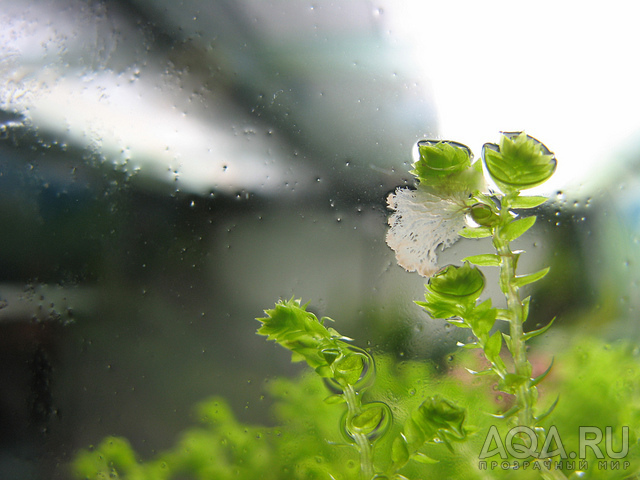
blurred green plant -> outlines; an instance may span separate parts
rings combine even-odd
[[[625,344],[607,345],[590,338],[579,338],[554,352],[530,351],[530,343],[554,324],[525,332],[531,296],[522,298],[521,289],[545,277],[549,269],[518,275],[518,262],[523,252],[511,249],[511,243],[533,227],[537,217],[528,213],[548,200],[540,196],[522,196],[520,192],[544,183],[556,169],[556,158],[542,143],[523,133],[504,133],[499,144],[484,144],[482,162],[474,162],[470,148],[455,142],[419,141],[419,158],[412,171],[418,182],[416,189],[399,189],[387,199],[393,211],[387,241],[403,267],[427,277],[425,300],[416,302],[434,318],[471,331],[474,341],[461,345],[457,361],[444,376],[427,362],[399,361],[391,355],[380,354],[375,357],[329,326],[330,317],[316,318],[299,299],[282,300],[266,312],[257,333],[291,351],[294,363],[304,361],[314,371],[295,380],[278,379],[269,383],[277,427],[253,426],[239,422],[221,397],[205,401],[196,409],[203,426],[186,429],[176,446],[148,461],[141,461],[125,438],[108,437],[96,449],[79,452],[72,465],[76,478],[171,479],[318,479],[405,480],[410,478],[521,479],[639,478],[640,373],[637,348]],[[445,248],[460,238],[490,238],[496,252],[465,257],[462,264],[436,268],[436,248]],[[584,450],[580,427],[586,426],[619,433],[615,445],[607,439],[606,455],[596,448]],[[494,308],[490,298],[481,300],[487,279],[479,267],[499,267],[499,286],[506,300],[506,308]],[[567,461],[566,452],[581,452],[578,461]],[[488,183],[493,182],[499,190],[490,191]],[[539,399],[548,407],[540,412]]]
[[[213,396],[195,407],[195,416],[201,424],[184,429],[173,447],[147,460],[142,460],[128,441],[120,437],[108,437],[95,447],[80,451],[72,463],[74,477],[80,479],[168,480],[173,479],[215,480],[238,479],[357,479],[361,475],[357,450],[349,446],[340,430],[344,408],[324,401],[329,393],[322,379],[314,373],[304,373],[295,379],[280,378],[267,381],[268,394],[273,400],[272,410],[275,427],[245,424],[238,420],[224,399]],[[407,478],[461,479],[478,480],[489,478],[539,479],[539,470],[479,469],[478,456],[488,431],[496,419],[486,413],[509,404],[512,400],[508,395],[503,398],[494,389],[495,383],[487,376],[471,377],[462,365],[476,367],[483,362],[474,350],[461,350],[444,376],[433,364],[415,360],[398,361],[390,355],[376,355],[377,380],[367,391],[368,399],[386,402],[397,418],[385,436],[376,441],[376,457],[381,468],[391,468],[392,443],[399,435],[406,420],[424,403],[430,408],[432,396],[447,398],[466,411],[466,422],[473,426],[465,442],[456,442],[454,453],[436,443],[427,443],[421,450],[427,457],[439,459],[437,463],[408,462],[399,472]],[[586,460],[590,466],[581,478],[609,480],[637,478],[640,453],[637,427],[640,423],[640,382],[639,353],[633,344],[622,342],[612,345],[591,337],[575,337],[573,344],[556,354],[557,367],[547,380],[541,398],[562,397],[551,422],[549,418],[542,422],[547,426],[556,425],[567,451],[579,451],[579,425],[611,426],[619,440],[622,426],[632,425],[629,451],[625,459],[632,464],[628,469],[597,469],[598,461],[610,463],[621,460],[608,457],[599,460],[590,449]],[[508,431],[508,425],[497,424],[503,439]],[[542,351],[537,355],[545,360],[550,353]]]

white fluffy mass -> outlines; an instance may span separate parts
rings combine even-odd
[[[395,251],[398,264],[410,272],[416,271],[421,275],[427,277],[432,275],[438,270],[436,251],[437,247],[447,248],[457,241],[459,232],[465,225],[465,203],[453,198],[443,198],[420,189],[416,190],[405,188],[398,188],[395,193],[390,194],[387,199],[388,207],[395,212],[389,217],[388,222],[391,227],[386,236],[386,241],[390,248]]]

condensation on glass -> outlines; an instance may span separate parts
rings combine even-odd
[[[467,337],[430,318],[412,302],[424,295],[423,280],[401,270],[384,241],[387,224],[386,196],[396,187],[410,184],[411,149],[419,139],[438,137],[437,116],[429,83],[413,66],[415,53],[399,39],[393,2],[181,1],[138,0],[109,2],[2,0],[0,11],[0,424],[0,478],[67,478],[72,455],[111,434],[126,436],[143,456],[165,449],[192,419],[192,405],[213,393],[227,398],[242,420],[265,422],[269,405],[264,400],[264,378],[300,372],[287,355],[255,335],[258,317],[279,298],[302,298],[315,311],[340,321],[340,332],[356,337],[361,347],[395,355],[398,359],[421,358],[447,369],[456,344]],[[606,189],[587,195],[558,193],[558,202],[540,212],[543,221],[525,248],[561,266],[543,293],[551,301],[531,307],[542,320],[549,310],[575,317],[582,308],[603,306],[601,292],[614,282],[624,294],[607,299],[617,307],[615,328],[630,328],[637,310],[638,182],[627,178],[613,194]],[[440,255],[444,265],[476,252],[463,241]],[[568,269],[582,279],[580,284],[565,282]]]

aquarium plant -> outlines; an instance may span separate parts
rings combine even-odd
[[[556,157],[544,144],[522,132],[502,133],[498,142],[485,144],[478,162],[467,146],[451,141],[425,140],[418,143],[419,154],[413,166],[414,185],[397,189],[386,199],[391,212],[386,240],[401,267],[427,278],[424,299],[415,300],[435,321],[444,321],[469,332],[470,341],[458,344],[457,375],[438,373],[432,364],[416,360],[399,362],[391,355],[371,353],[337,331],[331,318],[317,318],[300,299],[281,299],[260,318],[257,333],[291,351],[293,362],[305,361],[310,370],[297,379],[278,379],[269,383],[278,427],[252,426],[239,423],[223,398],[205,400],[196,410],[204,425],[187,429],[175,447],[150,460],[140,461],[128,441],[118,437],[107,438],[97,448],[80,452],[72,465],[77,478],[171,479],[176,478],[217,479],[246,478],[399,480],[425,478],[512,478],[557,480],[571,478],[637,478],[637,423],[640,418],[640,406],[606,389],[608,372],[616,368],[630,398],[637,398],[640,386],[636,355],[630,345],[606,346],[594,340],[577,341],[573,347],[553,352],[543,370],[535,375],[529,343],[552,328],[553,318],[540,328],[527,328],[533,285],[548,275],[549,267],[522,273],[517,265],[525,253],[511,245],[536,224],[536,209],[546,202],[548,197],[525,195],[528,190],[546,183],[556,169]],[[606,455],[594,448],[587,451],[573,432],[581,421],[579,417],[623,432],[615,445],[607,440]],[[440,266],[436,254],[461,239],[490,239],[488,252],[462,258],[459,264]],[[487,279],[484,269],[498,269],[497,279],[503,299],[500,307],[484,295]],[[569,448],[582,454],[577,460],[567,455]],[[547,380],[543,402],[538,388]],[[386,381],[383,388],[376,385],[378,376]],[[496,404],[495,395],[510,399]],[[592,388],[603,389],[594,399]]]

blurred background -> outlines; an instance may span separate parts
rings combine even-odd
[[[637,338],[640,225],[640,71],[634,59],[640,40],[633,3],[616,0],[600,6],[546,1],[518,5],[508,2],[214,0],[153,1],[0,0],[0,431],[0,478],[67,478],[66,464],[76,451],[113,434],[126,436],[143,456],[166,448],[191,419],[192,404],[215,393],[228,398],[241,420],[268,423],[264,379],[298,372],[286,353],[254,334],[259,316],[280,298],[302,298],[317,315],[334,317],[337,329],[363,347],[444,364],[460,337],[412,303],[422,297],[424,279],[400,269],[386,243],[386,196],[398,186],[412,185],[410,170],[415,142],[426,137],[464,142],[478,155],[484,142],[497,142],[500,131],[525,131],[544,142],[559,158],[558,172],[541,192],[554,200],[539,209],[535,232],[520,245],[528,252],[522,271],[551,263],[553,271],[534,293],[531,323],[537,325],[558,314],[558,335],[569,340],[573,331],[589,331],[606,338]],[[440,256],[443,265],[491,248],[489,243],[462,240]]]

